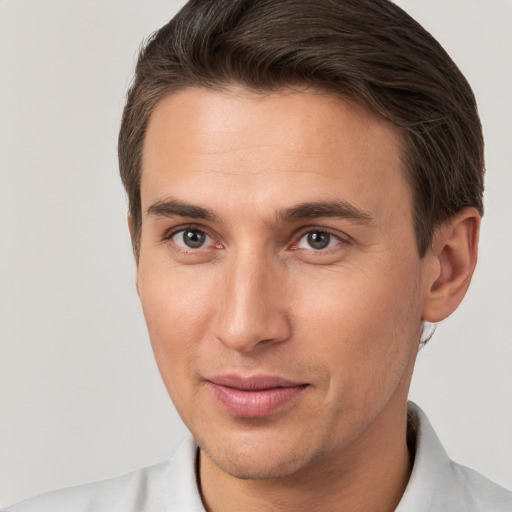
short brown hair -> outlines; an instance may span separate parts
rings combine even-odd
[[[404,140],[403,167],[414,199],[414,225],[419,253],[422,257],[430,245],[434,229],[468,205],[474,207],[482,214],[484,164],[482,131],[473,92],[459,69],[438,42],[403,10],[387,0],[189,0],[170,22],[153,34],[140,54],[133,83],[128,93],[119,136],[119,160],[121,176],[128,195],[134,253],[138,259],[142,217],[140,196],[141,156],[148,121],[156,104],[168,94],[192,86],[220,88],[236,85],[255,91],[271,91],[294,85],[312,86],[341,97],[362,103],[400,129]]]

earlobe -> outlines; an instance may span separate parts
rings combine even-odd
[[[434,235],[431,248],[425,257],[431,260],[431,271],[425,286],[426,294],[423,306],[423,320],[434,323],[441,321],[455,311],[467,292],[477,262],[480,221],[480,215],[475,208],[465,208],[449,221],[438,228]]]

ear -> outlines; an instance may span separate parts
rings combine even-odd
[[[130,234],[130,235],[132,242],[132,248],[133,246],[133,242],[135,234],[135,229],[133,220],[132,216],[128,213],[127,220],[128,227]],[[135,282],[137,293],[140,297],[139,286],[139,285],[138,262],[136,257],[137,268],[136,272],[136,276]]]
[[[454,312],[461,302],[467,291],[476,265],[478,252],[478,242],[481,216],[476,209],[468,207],[459,212],[456,216],[438,228],[434,234],[432,244],[425,257],[428,261],[426,267],[428,271],[425,295],[423,306],[423,320],[433,323],[441,321]]]
[[[127,217],[127,223],[131,239],[133,240],[135,227],[134,228],[134,223],[132,215],[129,213]]]

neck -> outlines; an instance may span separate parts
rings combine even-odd
[[[386,512],[395,510],[406,487],[411,472],[411,460],[406,443],[407,411],[404,405],[400,415],[393,406],[391,411],[383,411],[355,441],[341,451],[332,453],[294,475],[275,479],[257,480],[244,480],[233,477],[223,471],[201,450],[199,472],[203,501],[208,512],[233,512],[243,510],[249,512],[265,510],[284,512],[345,511]]]

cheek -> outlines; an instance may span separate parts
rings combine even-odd
[[[308,320],[301,323],[305,330],[302,340],[314,340],[315,351],[311,354],[328,367],[331,379],[330,388],[333,396],[340,391],[352,394],[363,402],[371,395],[389,394],[397,385],[416,350],[416,343],[421,323],[421,307],[417,282],[418,277],[413,266],[403,264],[399,273],[389,268],[381,268],[381,272],[359,273],[352,269],[344,275],[332,276],[315,288],[315,293],[303,299],[299,314]]]
[[[139,266],[139,294],[153,350],[159,370],[170,395],[174,400],[178,398],[177,388],[180,382],[188,381],[193,373],[193,362],[197,359],[200,342],[206,336],[210,306],[205,299],[213,294],[200,277],[172,271],[166,267],[162,272],[154,269],[147,271],[143,264]]]
[[[404,320],[416,322],[415,314],[412,310],[417,309],[418,322],[420,318],[418,272],[411,264],[399,263],[376,266],[371,272],[352,268],[343,269],[334,273],[303,275],[296,281],[293,297],[300,297],[297,307],[299,324],[328,331],[333,335],[337,334],[345,338],[356,340],[366,334],[366,338],[375,336],[399,325],[403,325]]]
[[[145,317],[150,331],[158,341],[167,338],[174,340],[178,334],[178,339],[183,337],[188,338],[187,331],[191,331],[190,336],[200,325],[205,313],[209,309],[208,298],[214,297],[210,279],[207,272],[199,266],[182,266],[171,263],[163,250],[155,254],[145,255],[142,251],[138,271],[138,290]]]

